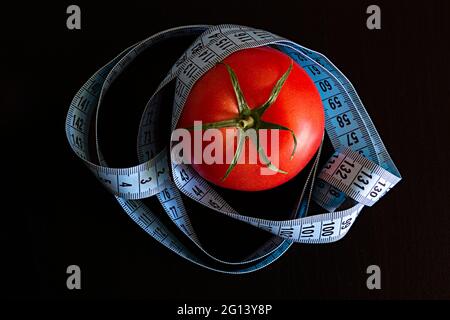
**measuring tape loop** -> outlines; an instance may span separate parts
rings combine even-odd
[[[268,265],[283,255],[293,243],[327,243],[339,240],[346,235],[364,206],[371,206],[399,181],[401,177],[353,86],[343,74],[323,55],[266,31],[238,25],[221,25],[215,26],[195,25],[170,29],[156,34],[126,49],[92,76],[77,93],[71,103],[66,120],[66,135],[73,150],[96,176],[101,183],[113,194],[126,213],[145,231],[169,249],[187,260],[211,270],[228,273],[245,273],[255,271]],[[321,148],[316,155],[303,188],[297,195],[297,206],[288,220],[277,221],[242,215],[230,206],[224,198],[189,165],[176,163],[171,157],[168,141],[163,141],[157,126],[163,106],[163,91],[170,82],[175,81],[171,126],[175,130],[184,105],[195,82],[211,68],[231,54],[240,50],[261,46],[271,46],[287,54],[307,72],[319,91],[325,111],[325,128],[335,152],[316,178]],[[98,115],[105,95],[111,85],[139,54],[161,42],[187,37],[198,36],[175,63],[150,97],[141,117],[137,140],[137,153],[140,164],[129,168],[110,168],[103,156],[97,132]],[[195,231],[186,209],[182,194],[214,211],[268,232],[273,235],[244,259],[229,261],[217,257],[205,249]],[[156,195],[165,213],[180,233],[171,232],[158,214],[150,210],[140,199]],[[312,216],[307,216],[311,197],[327,212]],[[91,123],[95,124],[95,157],[88,150]],[[354,199],[355,205],[344,210],[338,209],[347,198]],[[194,245],[193,249],[185,245],[186,239]]]

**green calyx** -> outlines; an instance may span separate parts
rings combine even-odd
[[[287,70],[277,82],[273,88],[271,93],[267,101],[257,108],[251,109],[249,108],[239,84],[238,79],[233,69],[228,65],[223,63],[227,69],[235,94],[238,106],[238,117],[232,119],[210,123],[204,123],[200,126],[193,126],[186,129],[193,130],[205,130],[215,128],[237,128],[239,132],[238,139],[238,144],[233,159],[224,176],[221,181],[226,179],[236,165],[242,152],[246,137],[244,132],[249,129],[254,129],[256,132],[256,141],[252,141],[255,143],[260,159],[266,167],[276,172],[287,174],[287,172],[280,169],[271,163],[266,154],[264,149],[259,145],[259,129],[272,129],[285,130],[290,132],[293,138],[294,146],[290,159],[294,156],[297,146],[297,140],[294,132],[290,129],[281,125],[264,121],[261,118],[265,112],[276,100],[293,67],[292,59],[290,65]]]

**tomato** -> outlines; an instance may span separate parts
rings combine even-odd
[[[241,125],[248,124],[250,119],[250,127],[256,123],[266,123],[275,124],[284,129],[279,131],[279,161],[276,167],[280,170],[270,175],[261,175],[261,168],[268,166],[267,162],[259,158],[258,163],[249,163],[248,159],[243,163],[237,163],[230,169],[230,163],[197,164],[191,163],[192,167],[207,181],[224,188],[247,191],[256,191],[270,189],[283,184],[298,174],[314,156],[322,141],[324,130],[324,113],[321,98],[313,82],[306,72],[287,55],[273,48],[267,47],[246,49],[233,53],[203,75],[191,89],[178,123],[178,128],[188,128],[193,131],[199,129],[203,131],[209,127],[193,128],[194,121],[201,121],[205,124],[218,123],[231,119],[242,120],[238,124],[228,128],[217,126],[222,133],[225,142],[225,130],[233,130],[242,132],[248,130]],[[275,99],[259,118],[255,111],[267,102],[277,84],[286,76]],[[238,95],[232,82],[233,74],[236,78],[237,83],[247,107],[245,115],[239,111]],[[250,147],[256,149],[255,140],[245,139],[242,146],[248,158]],[[238,143],[236,139],[234,144],[223,144],[223,155],[230,151],[236,153]],[[269,133],[266,149],[261,151],[270,156],[271,152],[276,151],[272,146]],[[205,148],[211,141],[203,141],[200,147]],[[196,147],[192,141],[192,148]]]

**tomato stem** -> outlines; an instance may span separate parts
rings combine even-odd
[[[239,126],[243,129],[245,130],[253,127],[255,123],[253,117],[249,116],[240,120],[239,121]]]
[[[244,131],[253,128],[256,130],[256,141],[254,141],[261,160],[268,168],[278,173],[287,174],[287,172],[278,168],[270,162],[264,150],[259,143],[259,129],[272,129],[285,130],[290,132],[293,138],[294,146],[290,159],[293,159],[297,146],[297,140],[294,132],[289,128],[273,123],[266,122],[260,119],[265,112],[276,100],[293,67],[292,58],[288,69],[276,83],[272,90],[270,95],[266,102],[257,108],[250,109],[246,101],[239,83],[237,76],[232,68],[228,64],[221,62],[227,69],[236,98],[237,102],[239,116],[232,119],[209,123],[205,123],[200,126],[193,126],[185,129],[192,130],[205,130],[213,128],[237,128],[239,131],[237,148],[231,163],[221,181],[226,179],[236,165],[242,152],[245,139]]]

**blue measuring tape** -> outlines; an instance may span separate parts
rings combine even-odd
[[[195,25],[175,28],[158,33],[128,48],[94,74],[77,93],[71,103],[66,120],[66,134],[71,147],[104,186],[114,195],[123,209],[138,225],[159,242],[180,256],[200,266],[219,272],[240,274],[258,270],[268,265],[285,253],[294,242],[305,243],[327,243],[337,241],[346,235],[364,206],[371,206],[400,181],[401,177],[354,88],[345,76],[323,55],[267,31],[236,25]],[[277,221],[241,215],[226,202],[217,191],[196,173],[190,166],[172,161],[168,145],[156,128],[162,106],[162,89],[175,80],[175,88],[172,115],[172,131],[176,126],[185,102],[193,85],[207,71],[230,54],[240,50],[268,45],[287,54],[305,70],[314,82],[321,96],[325,112],[325,123],[326,133],[336,151],[316,176],[321,150],[317,153],[303,189],[298,196],[298,210],[294,211],[289,220]],[[186,37],[199,36],[176,62],[150,98],[143,113],[139,127],[137,150],[140,165],[128,168],[110,168],[103,157],[98,136],[95,130],[95,155],[90,154],[89,139],[92,122],[97,122],[100,108],[106,92],[114,81],[140,53],[160,42]],[[269,240],[244,259],[237,261],[225,261],[217,258],[203,247],[188,216],[181,194],[219,213],[267,231],[273,235]],[[169,230],[158,213],[152,212],[140,199],[156,196],[165,212],[182,234],[175,234]],[[311,198],[325,209],[325,213],[307,217]],[[348,198],[354,204],[343,211],[339,208]],[[199,250],[192,250],[185,245],[186,238]],[[167,146],[163,150],[157,149],[161,143]]]

